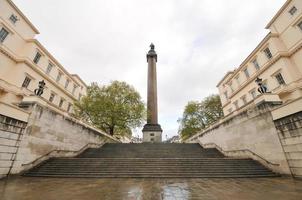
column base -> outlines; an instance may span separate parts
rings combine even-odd
[[[158,124],[146,124],[143,129],[142,131],[143,133],[143,142],[148,142],[155,143],[162,142],[162,130],[160,125]]]

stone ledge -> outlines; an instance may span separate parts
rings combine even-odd
[[[143,128],[142,132],[153,131],[160,132],[158,131],[162,132],[163,131],[160,125],[158,124],[145,124]]]
[[[258,96],[254,99],[254,104],[257,106],[264,103],[271,103],[273,105],[281,105],[282,103],[282,102],[278,95],[277,94],[265,93],[267,94],[262,94]]]

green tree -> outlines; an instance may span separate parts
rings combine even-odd
[[[200,131],[204,129],[211,124],[214,123],[223,117],[223,113],[222,106],[221,104],[219,95],[210,95],[202,100],[201,102],[195,101],[190,101],[185,107],[182,118],[178,119],[179,125],[180,123],[178,132],[180,135],[182,139],[186,139]]]
[[[113,81],[111,84],[103,86],[93,83],[88,87],[87,91],[87,95],[82,97],[80,101],[74,104],[75,110],[75,116],[80,119],[98,128],[111,135],[118,134],[120,135],[125,134],[131,135],[131,128],[135,128],[142,125],[144,121],[145,111],[145,107],[140,95],[133,87],[129,85],[125,82]]]

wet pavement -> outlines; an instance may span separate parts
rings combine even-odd
[[[95,179],[65,178],[40,178],[18,177],[12,177],[12,178],[0,180],[0,199],[3,200],[92,200],[172,200],[176,199],[183,200],[195,199],[210,200],[263,200],[302,200],[302,181],[288,178],[276,178],[224,179]]]

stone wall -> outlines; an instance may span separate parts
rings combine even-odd
[[[19,149],[11,171],[12,174],[20,173],[25,169],[28,164],[44,156],[55,150],[72,151],[78,151],[89,144],[101,144],[107,142],[117,142],[119,141],[110,136],[84,124],[70,117],[65,116],[38,104],[34,104],[30,107],[31,113],[29,117],[27,126],[22,136]]]
[[[273,107],[265,103],[259,106],[253,106],[241,112],[234,116],[228,117],[199,134],[188,140],[191,142],[199,142],[204,145],[209,144],[215,144],[220,147],[225,151],[249,150],[268,161],[278,166],[272,170],[282,174],[291,174],[281,143],[276,130],[270,110]]]
[[[282,118],[280,119],[275,120],[275,125],[283,146],[284,151],[288,161],[292,174],[297,177],[301,177],[302,179],[302,112],[298,112]]]
[[[18,150],[20,138],[24,132],[27,123],[19,120],[13,119],[13,118],[2,115],[0,115],[0,178],[6,176],[10,171]]]

